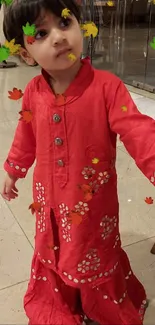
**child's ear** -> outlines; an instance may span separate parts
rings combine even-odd
[[[20,50],[20,54],[21,58],[25,61],[27,65],[32,66],[34,66],[36,62],[35,61],[31,56],[27,50],[25,48],[21,47]]]

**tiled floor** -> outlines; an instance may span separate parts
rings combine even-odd
[[[31,191],[32,169],[25,180],[21,180],[18,185],[20,194],[20,198],[7,205],[0,196],[0,324],[17,324],[24,325],[27,321],[22,308],[22,299],[26,288],[29,275],[31,258],[33,250],[34,224],[35,220],[29,212],[28,207],[32,200]],[[155,199],[155,189],[136,167],[133,161],[129,156],[122,144],[118,141],[118,153],[117,164],[119,188],[120,206],[120,216],[121,232],[124,246],[129,256],[134,270],[145,286],[151,301],[145,320],[145,325],[154,325],[155,315],[155,255],[150,254],[151,245],[155,242],[155,205],[147,205],[144,201],[145,196],[151,196]],[[30,68],[23,66],[10,70],[0,70],[0,178],[3,182],[3,162],[6,157],[12,138],[18,118],[21,102],[14,102],[8,99],[8,91],[15,87],[23,89],[29,80],[38,73],[39,68]],[[135,101],[142,112],[155,117],[155,101],[136,94],[132,94]]]

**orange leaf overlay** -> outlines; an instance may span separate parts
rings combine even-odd
[[[151,204],[153,204],[153,200],[152,197],[146,197],[145,202],[150,205]]]
[[[27,43],[32,45],[35,41],[35,37],[30,35],[28,36],[27,37]]]
[[[29,210],[30,209],[32,214],[34,214],[36,212],[40,212],[41,210],[41,203],[39,202],[35,202],[33,203],[29,206]]]
[[[92,161],[93,164],[98,164],[99,163],[99,159],[97,158],[93,158]]]
[[[86,184],[82,184],[84,185],[80,185],[80,188],[83,192],[84,196],[84,200],[87,202],[91,200],[93,196],[93,190],[91,186]]]
[[[19,113],[21,116],[22,117],[18,120],[22,121],[25,121],[27,123],[31,122],[31,121],[33,117],[32,111],[28,110],[22,110],[24,111],[20,111]]]
[[[18,100],[23,97],[24,94],[23,93],[21,89],[18,89],[14,87],[12,91],[8,91],[9,95],[8,98],[12,99],[13,100]]]
[[[82,221],[82,217],[80,213],[73,211],[69,213],[68,219],[72,224],[79,225]]]

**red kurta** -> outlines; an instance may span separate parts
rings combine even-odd
[[[90,318],[103,325],[138,325],[142,324],[146,301],[145,291],[132,272],[127,256],[121,247],[118,210],[117,179],[115,167],[116,153],[116,138],[118,133],[130,155],[135,159],[137,165],[146,176],[154,183],[155,159],[155,122],[150,118],[139,113],[123,83],[115,76],[108,72],[96,70],[91,67],[89,60],[85,59],[77,76],[63,96],[55,97],[48,83],[48,77],[46,73],[36,77],[27,85],[23,101],[23,110],[31,110],[33,114],[32,122],[28,123],[23,121],[19,122],[13,143],[5,165],[6,171],[18,177],[24,177],[36,158],[33,188],[35,202],[41,202],[41,211],[36,214],[36,226],[35,249],[32,265],[31,277],[24,303],[26,312],[31,324],[75,325],[81,323],[81,316],[83,312]]]

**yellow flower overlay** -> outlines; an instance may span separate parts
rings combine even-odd
[[[110,7],[113,7],[114,5],[114,1],[109,1],[111,0],[107,1],[107,5]]]
[[[66,19],[69,15],[70,17],[70,10],[66,8],[62,10],[61,16]]]
[[[128,108],[126,106],[122,106],[121,108],[123,112],[127,112]]]
[[[5,40],[4,46],[9,49],[10,53],[10,55],[14,55],[19,53],[21,46],[22,45],[16,44],[15,43],[15,39],[12,39],[10,42],[6,41]]]
[[[89,23],[84,23],[86,24],[81,25],[81,29],[85,31],[84,36],[85,37],[91,37],[89,36],[93,35],[91,36],[95,38],[96,37],[98,33],[98,29],[96,25],[92,22],[87,22]]]
[[[99,159],[97,158],[93,158],[92,161],[93,164],[98,164],[99,163]]]
[[[76,60],[76,56],[72,53],[70,53],[69,52],[68,57],[71,61],[75,61]]]

